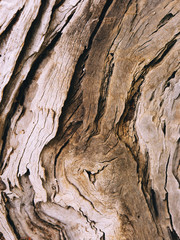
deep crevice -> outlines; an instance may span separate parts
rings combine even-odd
[[[0,240],[6,240],[4,237],[3,233],[1,231],[0,233]]]
[[[91,35],[89,39],[88,45],[87,49],[85,46],[83,53],[80,56],[75,67],[74,74],[73,74],[66,100],[65,99],[64,105],[62,109],[62,113],[59,120],[59,126],[62,126],[62,123],[65,117],[67,111],[78,91],[80,89],[81,81],[85,74],[85,64],[88,58],[88,54],[91,48],[93,41],[94,38],[103,20],[105,15],[113,0],[107,0],[107,1],[100,15],[99,20]],[[57,134],[58,135],[60,131],[62,131],[61,127],[59,127]],[[81,101],[80,105],[82,103],[82,99]]]
[[[169,235],[171,240],[180,240],[180,239],[173,226],[172,218],[169,207],[168,194],[168,192],[166,192],[165,199],[167,206],[167,210],[170,218],[170,222],[171,226],[172,229],[171,229],[168,227],[167,227]]]
[[[174,230],[171,230],[168,226],[167,230],[168,228],[168,232],[169,234],[170,240],[180,240],[179,236],[177,234]]]
[[[165,175],[165,180],[164,189],[167,194],[167,188],[166,190],[167,184],[168,173],[168,169],[170,158],[170,156],[169,156],[166,164]]]
[[[56,3],[53,8],[53,12],[58,8],[64,4],[65,2],[65,0],[60,0],[59,3]]]
[[[72,113],[71,115],[68,119],[67,121],[66,119],[66,115],[70,110],[70,106],[75,103],[79,106],[82,104],[82,99],[81,82],[82,79],[85,74],[84,70],[83,70],[85,66],[85,62],[87,59],[87,50],[86,48],[80,56],[76,65],[74,73],[71,81],[69,90],[67,96],[66,100],[65,100],[61,115],[59,119],[59,127],[56,136],[63,132],[63,130],[62,126],[69,121],[72,116]],[[77,104],[76,101],[76,100],[78,100]],[[77,110],[77,107],[76,108]]]
[[[151,189],[150,193],[151,191],[151,198],[152,204],[154,211],[156,217],[158,217],[159,213],[158,215],[158,209],[157,204],[155,191],[152,189]]]
[[[102,240],[106,240],[105,236],[105,232],[103,232],[103,234],[101,238],[99,239]],[[101,232],[102,232],[102,231],[101,230]]]
[[[164,120],[162,123],[162,130],[165,137],[166,134],[166,122]]]
[[[164,85],[163,90],[164,93],[165,89],[169,87],[170,86],[170,82],[169,81],[174,78],[175,78],[176,72],[179,70],[175,70],[167,80]]]
[[[65,100],[61,115],[59,119],[59,125],[57,133],[53,141],[57,138],[60,139],[62,138],[64,123],[67,124],[67,123],[75,112],[74,110],[70,117],[66,121],[67,116],[67,112],[71,111],[70,110],[70,106],[75,103],[74,102],[74,98],[79,94],[81,97],[78,103],[78,105],[82,107],[82,113],[83,111],[83,106],[81,106],[83,101],[81,93],[81,82],[85,74],[85,64],[88,58],[88,54],[90,50],[95,36],[99,29],[107,11],[111,4],[113,0],[107,0],[106,4],[104,6],[100,15],[99,20],[96,26],[92,32],[90,37],[89,40],[87,48],[85,47],[83,52],[80,56],[75,67],[74,73],[72,77],[69,90],[67,96],[66,100]],[[82,119],[83,117],[83,112],[82,114]]]
[[[104,16],[105,18],[106,13],[111,5],[113,1],[114,0],[107,0],[102,11],[100,15],[99,20],[94,30],[93,31],[89,40],[88,47],[88,49],[90,49],[94,38],[100,27],[102,22],[103,22]]]
[[[165,198],[167,209],[169,216],[170,220],[170,224],[172,229],[171,231],[168,227],[169,231],[169,234],[172,238],[172,240],[178,240],[179,238],[175,230],[174,230],[172,218],[169,207],[168,192],[167,188],[168,174],[168,168],[170,160],[170,155],[169,155],[166,165],[165,176],[165,180],[164,189],[166,193],[165,196]],[[174,237],[176,238],[173,238]]]
[[[150,98],[149,101],[152,101],[154,99],[155,93],[155,89],[152,93]]]
[[[99,131],[98,130],[98,125],[100,120],[103,116],[105,112],[105,109],[107,100],[108,92],[110,81],[110,79],[113,73],[114,66],[113,59],[114,61],[113,55],[110,61],[108,68],[108,72],[106,73],[105,71],[105,75],[101,83],[100,92],[100,94],[98,102],[98,107],[97,112],[94,123],[95,123],[95,132]]]
[[[175,16],[171,13],[169,13],[163,17],[157,26],[157,29],[150,34],[152,35],[157,32],[158,32],[160,28],[161,28],[166,24],[167,24],[170,19],[174,17]]]
[[[8,26],[7,27],[4,31],[4,32],[1,33],[0,38],[0,47],[1,45],[1,44],[5,38],[9,35],[10,35],[12,29],[15,24],[19,19],[20,15],[22,12],[24,8],[24,6],[19,10],[17,11],[15,15],[12,19]]]
[[[175,16],[171,13],[169,13],[165,15],[161,20],[157,26],[158,29],[165,25],[170,19],[174,17]]]
[[[88,175],[89,181],[91,181],[91,177],[92,173],[90,171],[86,170],[85,170]]]

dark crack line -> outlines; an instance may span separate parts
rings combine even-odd
[[[91,46],[92,46],[93,40],[99,29],[102,23],[107,12],[113,1],[114,0],[107,0],[104,6],[104,8],[103,8],[99,18],[99,20],[94,30],[93,31],[89,40],[88,46],[88,50],[90,50]]]
[[[106,240],[105,232],[104,232],[100,229],[99,228],[100,232],[102,232],[103,235],[102,236],[100,239],[101,240]]]
[[[179,66],[177,69],[173,71],[173,72],[170,76],[166,81],[162,90],[163,93],[167,87],[168,88],[170,85],[170,80],[174,78],[175,78],[176,74],[180,68]]]
[[[81,208],[79,208],[79,210],[81,213],[83,217],[85,217],[86,220],[89,224],[92,230],[93,229],[95,232],[96,233],[98,229],[95,227],[96,222],[92,220],[89,219],[87,215],[83,212]]]
[[[107,72],[105,71],[104,77],[101,83],[100,92],[100,94],[98,102],[98,107],[97,112],[94,123],[95,125],[95,132],[98,132],[100,127],[100,121],[102,118],[105,112],[106,105],[108,94],[109,87],[110,83],[110,79],[113,73],[114,65],[114,55],[115,54],[111,53],[110,54],[111,57],[110,62],[107,62],[108,68]],[[107,66],[106,67],[107,69]]]
[[[159,31],[159,29],[163,27],[165,25],[171,20],[169,19],[171,19],[176,15],[171,14],[173,13],[169,13],[165,15],[161,20],[157,26],[157,29],[153,32],[152,32],[150,36]]]
[[[166,165],[165,176],[165,180],[164,189],[166,193],[165,196],[165,200],[167,205],[167,209],[170,220],[170,224],[172,229],[172,232],[170,229],[170,235],[171,233],[172,240],[178,240],[180,239],[175,230],[173,226],[172,216],[170,210],[169,205],[168,194],[169,194],[167,189],[168,175],[168,170],[170,159],[170,155],[169,155]]]
[[[118,157],[115,157],[109,160],[102,161],[101,163],[111,162],[118,159]]]
[[[165,182],[164,189],[166,193],[168,193],[167,189],[167,185],[168,173],[168,169],[170,158],[170,156],[169,156],[166,164],[165,177]]]
[[[85,170],[88,175],[90,182],[92,182],[94,185],[96,181],[96,175],[103,171],[109,164],[106,164],[108,165],[104,165],[101,169],[100,168],[97,172],[93,173],[92,172],[85,169],[84,168],[84,172]],[[117,158],[114,158],[108,161],[103,161],[105,162],[109,162],[114,160]]]
[[[143,183],[141,181],[141,190],[143,194],[148,208],[154,223],[157,231],[157,234],[163,238],[164,239],[161,232],[161,229],[158,223],[157,222],[154,212],[153,213],[150,205],[149,197]]]
[[[118,144],[120,142],[117,141],[114,146],[109,149],[105,154],[106,155],[112,151]]]

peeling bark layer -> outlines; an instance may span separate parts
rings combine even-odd
[[[157,1],[147,0],[90,0],[41,1],[39,0],[15,1],[1,0],[0,8],[0,124],[0,238],[8,240],[25,239],[39,240],[44,239],[92,239],[109,240],[180,239],[180,213],[179,209],[180,201],[179,185],[180,181],[180,120],[180,67],[179,63],[180,45],[180,8],[179,1],[161,0]]]

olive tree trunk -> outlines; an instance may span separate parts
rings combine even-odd
[[[180,193],[179,189],[180,177],[180,56],[180,7],[179,0],[46,0],[0,0],[0,176],[0,239],[13,240],[25,239],[40,240],[163,240],[178,240],[180,235]]]

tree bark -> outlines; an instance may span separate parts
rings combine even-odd
[[[33,0],[0,0],[0,7],[0,157],[0,239],[13,240],[21,239],[46,240],[55,239],[88,240],[141,240],[180,239],[180,194],[179,190],[180,178],[180,67],[179,63],[180,45],[180,7],[179,0],[98,0],[51,0],[47,1]]]

